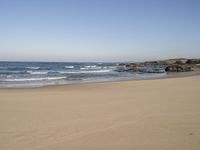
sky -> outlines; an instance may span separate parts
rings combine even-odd
[[[200,57],[200,0],[0,0],[0,61],[65,61],[69,62],[76,61],[83,62],[98,61],[103,62],[118,61],[140,61],[181,57],[194,58]]]

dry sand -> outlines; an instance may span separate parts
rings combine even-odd
[[[58,86],[29,89],[0,89],[0,150],[200,150],[200,76],[193,77],[137,81],[125,81],[109,83],[102,83],[75,85]]]

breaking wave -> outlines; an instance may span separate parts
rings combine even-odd
[[[57,80],[66,79],[66,77],[44,77],[42,78],[25,78],[11,79],[6,79],[0,80],[0,81],[13,82],[13,81],[17,82],[18,80],[18,82],[29,81],[34,81],[49,80]]]
[[[73,66],[65,66],[65,68],[69,69],[73,69],[75,67]]]

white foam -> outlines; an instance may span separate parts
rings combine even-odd
[[[67,73],[73,73],[71,74],[75,73],[73,74],[86,73],[104,73],[112,71],[110,70],[87,70],[83,71],[71,72],[64,72]]]
[[[65,68],[69,69],[73,69],[75,67],[73,66],[65,66]]]
[[[26,68],[36,70],[41,68],[39,67],[28,67]]]
[[[91,71],[85,71],[87,74],[87,72],[94,73],[104,73],[112,71],[110,70],[95,70]]]
[[[84,67],[89,68],[96,68],[96,65],[94,65],[88,66],[90,65]]]
[[[42,71],[44,72],[31,71],[26,71],[30,74],[36,74],[34,75],[39,74],[47,74],[49,72],[46,72]]]
[[[67,77],[47,77],[43,78],[25,78],[11,79],[5,79],[0,81],[6,81],[10,82],[15,81],[20,81],[18,82],[22,81],[20,82],[25,81],[35,81],[48,80],[57,80],[64,79]]]
[[[92,66],[89,67],[87,66],[79,69],[82,70],[90,70],[101,69],[103,67],[98,67],[94,66],[90,67]]]

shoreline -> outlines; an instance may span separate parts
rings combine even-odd
[[[125,81],[134,80],[146,80],[176,77],[188,76],[192,76],[200,73],[199,67],[200,59],[190,59],[176,58],[178,59],[173,59],[153,61],[149,61],[134,63],[121,63],[123,64],[115,63],[66,63],[60,63],[24,62],[12,63],[14,62],[2,62],[0,65],[0,75],[1,73],[0,82],[0,88],[10,89],[14,88],[33,88],[51,86],[78,84],[98,83],[105,82]]]
[[[94,82],[92,81],[93,82],[78,83],[60,84],[48,85],[28,87],[14,87],[0,88],[0,92],[2,90],[7,90],[11,89],[9,90],[22,89],[20,90],[29,89],[38,89],[52,87],[60,87],[67,86],[78,85],[76,86],[81,85],[94,84],[107,83],[124,82],[133,81],[137,81],[154,80],[175,78],[183,78],[187,77],[200,76],[200,72],[198,71],[194,71],[192,72],[188,72],[172,73],[168,73],[171,75],[167,75],[162,77],[158,77],[143,79],[125,79],[117,80],[101,81]]]

